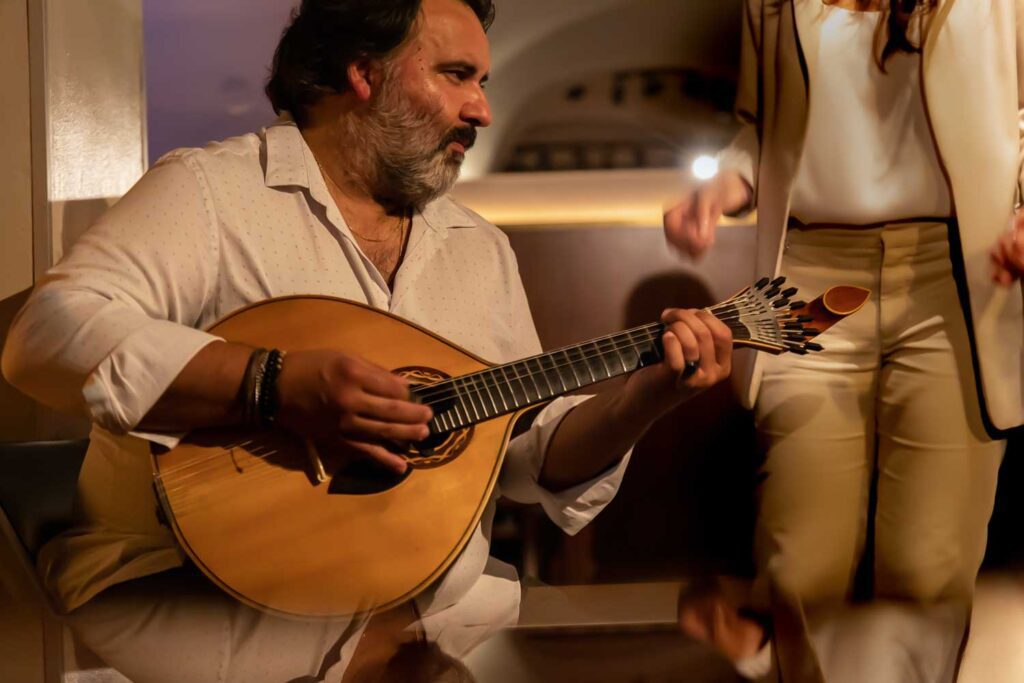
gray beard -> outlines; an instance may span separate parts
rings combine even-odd
[[[451,157],[441,145],[444,135],[438,132],[438,112],[417,110],[415,105],[396,87],[390,85],[391,79],[386,77],[383,91],[366,116],[350,122],[349,140],[357,140],[361,142],[351,156],[354,174],[362,179],[369,194],[388,211],[396,212],[411,209],[418,212],[432,201],[447,193],[458,179],[462,163]]]

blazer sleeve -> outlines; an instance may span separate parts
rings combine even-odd
[[[1015,204],[1019,207],[1024,201],[1024,0],[1016,0],[1016,46],[1017,68],[1018,102],[1018,180]]]
[[[747,212],[756,205],[757,189],[757,173],[760,150],[760,112],[761,6],[762,0],[745,0],[743,5],[740,60],[735,113],[741,124],[741,128],[728,147],[720,151],[718,155],[720,168],[734,170],[749,183],[753,191],[751,204],[739,213]]]

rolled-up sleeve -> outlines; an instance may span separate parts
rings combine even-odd
[[[564,531],[571,535],[576,533],[594,518],[614,497],[617,492],[633,449],[628,450],[617,463],[596,477],[567,489],[555,492],[547,489],[538,482],[550,443],[563,418],[576,406],[589,398],[589,396],[566,396],[552,401],[537,415],[529,429],[512,440],[508,447],[498,485],[501,494],[516,502],[541,505],[548,517]],[[516,340],[510,361],[541,353],[541,348],[514,255],[509,248],[507,258],[506,271],[510,280],[507,317],[510,333]]]
[[[135,427],[197,351],[217,338],[195,328],[216,283],[218,256],[217,230],[207,191],[200,172],[187,156],[173,155],[156,165],[75,244],[64,260],[44,276],[11,327],[3,356],[3,373],[10,383],[38,401],[59,409],[84,414],[111,432],[124,433]]]
[[[558,492],[550,491],[538,482],[548,447],[561,421],[570,410],[590,397],[578,396],[558,399],[550,404],[537,416],[529,430],[512,440],[507,450],[505,462],[499,481],[499,487],[502,494],[516,502],[540,504],[549,518],[569,535],[575,534],[594,518],[616,495],[632,452],[631,447],[618,462],[594,478]]]
[[[760,23],[760,3],[753,0],[747,0],[743,6],[743,18],[739,77],[735,107],[735,113],[742,126],[729,146],[718,153],[719,168],[723,170],[733,170],[750,185],[752,192],[750,203],[734,214],[741,216],[755,207],[758,188],[758,171],[760,152],[760,106],[759,102],[760,80],[759,60],[761,36]]]

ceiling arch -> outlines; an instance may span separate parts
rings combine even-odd
[[[501,4],[492,33],[492,81],[487,92],[494,112],[494,124],[480,134],[477,145],[465,163],[464,177],[477,177],[493,170],[496,159],[521,125],[527,121],[530,104],[537,95],[572,78],[616,70],[671,66],[699,68],[715,74],[734,74],[738,60],[740,0],[592,0],[584,10],[581,2],[568,2],[548,21],[541,21],[544,8],[553,4],[542,0],[519,0],[505,17]],[[507,19],[508,25],[501,28],[501,22]]]

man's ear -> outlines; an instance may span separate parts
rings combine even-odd
[[[377,72],[370,60],[362,59],[350,63],[347,68],[346,73],[349,83],[353,92],[360,101],[369,101],[374,88],[377,84]]]

